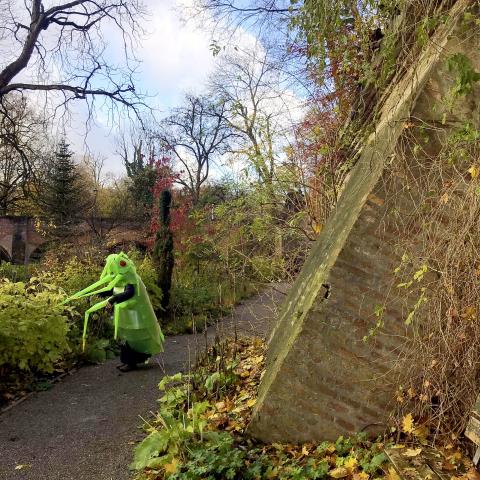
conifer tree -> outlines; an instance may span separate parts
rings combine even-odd
[[[139,144],[133,147],[133,159],[129,162],[126,147],[124,147],[123,157],[127,175],[131,181],[130,187],[130,191],[137,206],[142,212],[143,215],[147,215],[151,210],[154,200],[152,192],[157,178],[157,170],[155,166],[151,161],[145,162],[143,150],[143,143],[141,140]],[[154,152],[150,151],[150,157],[153,157]]]
[[[71,232],[71,228],[80,220],[86,206],[88,197],[82,177],[81,173],[74,161],[73,154],[64,138],[59,142],[48,169],[48,173],[44,179],[41,186],[39,196],[39,203],[41,204],[46,215],[55,227],[55,233],[59,236],[66,236]]]
[[[172,196],[168,189],[162,191],[159,201],[159,226],[156,235],[153,251],[153,259],[155,263],[157,271],[157,283],[162,291],[162,298],[161,305],[164,310],[163,316],[167,316],[168,309],[170,298],[170,292],[172,281],[172,276],[174,264],[173,243],[173,236],[170,227],[170,213]]]

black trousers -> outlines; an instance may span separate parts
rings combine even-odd
[[[120,361],[124,364],[131,366],[135,366],[140,363],[144,363],[150,356],[149,354],[138,352],[130,347],[127,342],[121,345],[120,356]]]

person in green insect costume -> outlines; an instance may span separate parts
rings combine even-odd
[[[112,254],[107,257],[105,266],[99,280],[68,298],[63,303],[93,295],[108,296],[109,298],[95,304],[85,312],[82,345],[84,351],[86,342],[88,322],[91,314],[103,308],[114,309],[114,338],[122,340],[120,359],[123,365],[119,369],[129,370],[136,367],[137,364],[146,362],[150,356],[157,354],[163,351],[164,336],[161,330],[148,296],[144,283],[136,271],[134,264],[124,252],[117,254]]]

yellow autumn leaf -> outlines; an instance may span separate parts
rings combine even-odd
[[[411,413],[410,413],[403,417],[402,426],[402,430],[406,433],[411,433],[413,432],[415,427],[413,417]]]
[[[329,445],[326,450],[327,453],[331,453],[335,452],[336,448],[334,443],[333,445],[332,443],[330,444]]]
[[[385,478],[388,480],[401,480],[399,475],[397,473],[393,467],[388,468],[388,472]]]
[[[471,306],[467,306],[469,307],[466,307],[461,315],[462,318],[469,319],[474,319],[476,315],[477,312],[475,307]]]
[[[408,457],[415,457],[419,455],[422,451],[422,448],[419,448],[415,449],[406,449],[406,451],[402,453],[403,456]]]
[[[470,173],[472,179],[473,179],[477,178],[480,172],[480,170],[474,165],[473,165],[468,169],[468,173]]]
[[[19,464],[15,466],[15,470],[20,470],[31,467],[31,464]]]
[[[355,473],[353,476],[353,480],[369,480],[369,475],[365,472],[361,472],[359,473]]]
[[[337,478],[335,479],[347,477],[349,475],[348,470],[344,467],[339,467],[330,471],[329,474],[332,478]]]
[[[164,469],[166,474],[172,474],[176,473],[179,462],[176,458],[173,458],[171,462],[167,464],[164,465]]]
[[[350,472],[351,472],[357,467],[358,463],[357,459],[354,457],[348,457],[344,464],[344,467]]]

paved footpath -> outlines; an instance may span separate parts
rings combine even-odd
[[[36,394],[11,409],[0,415],[0,480],[28,479],[33,480],[125,480],[131,478],[127,467],[131,461],[134,442],[142,438],[142,418],[148,419],[155,410],[159,392],[157,386],[162,376],[182,370],[194,359],[196,352],[205,348],[206,342],[210,343],[218,332],[232,334],[235,330],[240,334],[264,336],[270,329],[277,305],[282,301],[286,287],[282,285],[254,297],[235,308],[231,316],[222,320],[215,328],[210,328],[206,334],[173,336],[167,337],[165,352],[154,359],[149,366],[133,372],[121,373],[115,367],[119,363],[117,359],[98,365],[82,368],[68,376],[50,390]],[[20,469],[14,469],[19,465],[25,465]]]

